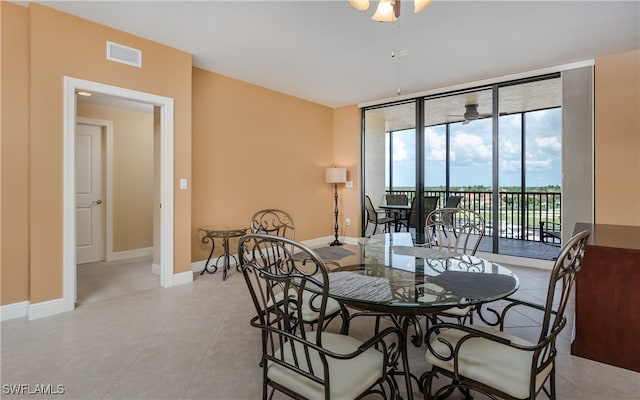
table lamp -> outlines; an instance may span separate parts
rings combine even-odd
[[[338,218],[339,213],[338,204],[338,198],[337,183],[346,183],[346,168],[340,167],[331,167],[325,169],[325,182],[334,184],[334,199],[335,207],[334,211],[335,217],[334,232],[335,236],[335,240],[328,245],[333,246],[340,245],[344,244],[338,240],[338,233],[339,229]]]

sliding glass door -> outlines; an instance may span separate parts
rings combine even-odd
[[[487,221],[491,221],[493,204],[492,199],[494,168],[492,86],[424,99],[424,157],[425,161],[424,188],[426,196],[435,196],[439,198],[438,207],[450,206],[471,209],[481,214]],[[489,237],[492,233],[491,224],[487,223],[489,228],[485,234]]]
[[[438,207],[453,205],[474,210],[485,217],[487,228],[480,251],[502,253],[500,239],[540,241],[540,221],[549,220],[559,222],[561,202],[560,185],[561,171],[561,84],[559,74],[545,76],[436,95],[364,110],[363,151],[364,194],[370,196],[374,205],[385,204],[387,194],[406,194],[409,206],[415,196],[438,196]],[[420,221],[414,230],[421,233],[425,222]]]
[[[398,104],[368,109],[364,111],[363,168],[365,172],[363,181],[364,195],[369,196],[375,208],[386,203],[386,194],[407,194],[407,205],[413,199],[416,189],[416,140],[415,117],[416,101],[411,101]],[[367,219],[363,206],[363,237],[371,234],[374,226],[366,226]]]

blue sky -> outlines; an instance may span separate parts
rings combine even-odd
[[[561,185],[561,110],[559,108],[526,113],[526,183],[527,187],[536,186]],[[492,135],[491,118],[473,121],[467,124],[457,123],[451,125],[451,186],[483,185],[490,187],[492,183]],[[522,166],[520,161],[522,149],[520,134],[520,114],[500,117],[500,142],[499,146],[500,162],[500,186],[519,186]],[[413,186],[415,181],[415,134],[413,129],[394,133],[393,153],[394,165],[394,186]],[[445,185],[446,138],[444,126],[425,128],[426,155],[426,186]]]

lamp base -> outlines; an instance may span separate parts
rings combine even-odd
[[[340,242],[337,239],[332,242],[328,244],[331,246],[341,246],[345,244]]]

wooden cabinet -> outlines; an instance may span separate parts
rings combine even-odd
[[[640,372],[640,227],[592,224],[576,224],[575,232],[587,229],[592,231],[585,253],[583,267],[576,277],[575,320],[575,338],[570,349],[573,355]]]

